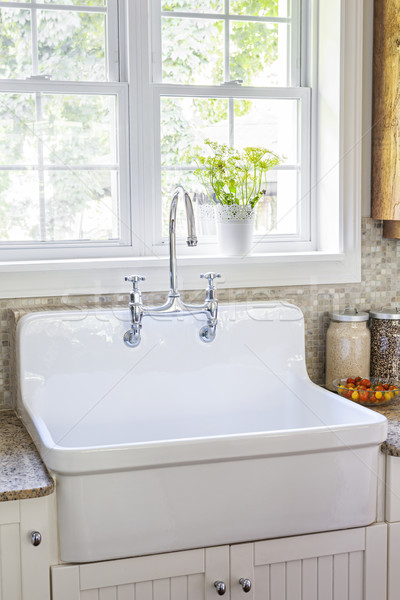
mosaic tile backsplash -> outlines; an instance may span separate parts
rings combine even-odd
[[[396,303],[399,297],[400,285],[399,269],[400,263],[400,242],[382,238],[382,223],[365,217],[362,222],[362,283],[342,285],[300,286],[271,287],[235,290],[219,290],[220,301],[231,301],[282,300],[293,303],[301,308],[305,317],[306,341],[306,361],[310,378],[317,383],[324,383],[325,343],[326,332],[329,321],[328,313],[354,305],[363,310]],[[10,315],[9,308],[16,314],[32,311],[57,309],[71,307],[127,306],[128,294],[101,296],[97,295],[83,296],[0,300],[0,408],[7,408],[14,405],[16,388],[12,370],[12,322],[14,317]],[[166,295],[164,292],[143,294],[144,302],[150,304],[161,303]],[[186,302],[198,300],[199,291],[185,293]]]

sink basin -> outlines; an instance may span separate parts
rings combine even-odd
[[[198,333],[204,318],[191,315],[180,318],[144,318],[141,345],[132,349],[123,344],[123,335],[130,323],[128,310],[71,311],[36,313],[24,316],[17,325],[17,339],[20,387],[18,411],[35,441],[45,464],[56,475],[61,559],[67,562],[85,562],[361,526],[376,520],[377,461],[380,443],[386,439],[387,420],[382,416],[312,384],[306,373],[304,323],[302,312],[292,304],[274,303],[220,305],[217,337],[211,344],[201,342]]]

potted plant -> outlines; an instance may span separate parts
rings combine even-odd
[[[240,151],[226,145],[206,139],[205,144],[211,149],[213,154],[202,156],[197,155],[193,157],[197,167],[194,173],[204,185],[211,200],[215,205],[218,240],[221,253],[227,255],[243,255],[249,253],[251,248],[255,217],[255,207],[266,192],[266,173],[281,162],[281,158],[277,154],[262,147],[247,147]]]

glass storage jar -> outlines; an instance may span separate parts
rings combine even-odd
[[[371,310],[370,315],[371,321],[370,325],[371,333],[371,376],[377,377],[382,379],[391,378],[398,380],[400,376],[400,312],[398,307],[393,308],[382,308],[378,310]]]
[[[331,321],[327,331],[326,346],[326,370],[325,383],[328,390],[336,391],[331,382],[338,378],[353,377],[357,376],[369,378],[370,372],[370,332],[367,326],[369,315],[365,312],[360,312],[356,309],[345,309],[344,311],[330,314]]]

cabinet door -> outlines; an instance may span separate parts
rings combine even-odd
[[[53,494],[48,497],[0,502],[0,600],[30,600],[34,597],[43,600],[50,600],[50,565],[58,562],[57,551],[57,534],[55,510],[55,498]],[[31,540],[31,535],[34,530],[40,531],[43,540],[39,546],[33,547]]]
[[[0,502],[0,600],[21,600],[22,596],[21,581],[20,540],[19,515],[19,501]]]
[[[61,565],[52,568],[52,584],[53,600],[215,600],[217,596],[214,581],[224,581],[228,586],[229,576],[229,546],[217,547],[111,561],[78,565]]]
[[[400,523],[393,523],[388,525],[388,600],[398,600],[400,587],[400,571],[398,563],[399,562],[400,546]]]
[[[300,536],[231,546],[231,600],[383,600],[386,596],[386,524],[379,524],[364,528]],[[251,591],[244,594],[239,579],[250,579],[252,583]]]

